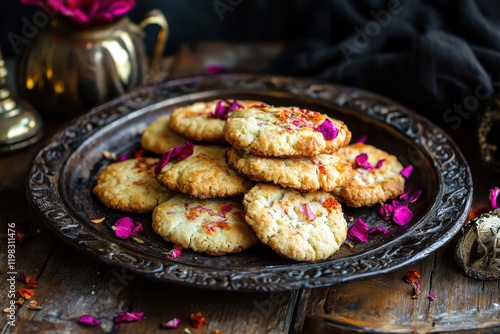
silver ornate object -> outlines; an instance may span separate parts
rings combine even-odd
[[[493,280],[500,279],[500,209],[483,214],[471,220],[464,229],[463,233],[456,243],[456,255],[458,263],[465,271],[467,275],[480,280]]]
[[[0,49],[0,153],[11,152],[25,147],[38,141],[41,136],[41,129],[42,121],[38,113],[28,104],[23,102],[19,103],[13,99],[7,87],[7,80],[8,74],[2,54]]]

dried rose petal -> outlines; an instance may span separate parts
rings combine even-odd
[[[19,276],[19,281],[20,281],[24,283],[26,283],[26,280],[28,276],[23,272],[21,272]]]
[[[354,168],[363,168],[368,170],[373,169],[373,167],[368,161],[368,156],[366,153],[362,153],[355,157],[355,162],[353,165]]]
[[[383,165],[385,161],[385,159],[380,159],[377,163],[375,167],[377,169],[381,168]]]
[[[100,321],[95,317],[91,315],[81,315],[79,319],[79,323],[91,326],[98,326],[100,325]]]
[[[226,69],[223,65],[213,64],[214,65],[210,65],[205,68],[205,73],[209,75],[219,74],[225,72],[226,70]]]
[[[119,162],[124,161],[128,159],[128,155],[124,153],[125,154],[122,154],[115,160]]]
[[[490,204],[492,209],[496,209],[499,208],[498,201],[497,203],[498,196],[500,193],[500,188],[496,187],[492,189],[490,189],[489,196]]]
[[[226,100],[221,100],[217,102],[214,112],[210,114],[209,115],[210,118],[215,118],[225,120],[228,118],[228,114],[229,110],[228,103]]]
[[[203,316],[201,312],[199,312],[191,314],[190,319],[192,327],[193,327],[196,329],[200,328],[201,327],[205,324],[206,324],[206,318],[204,317]]]
[[[23,289],[19,289],[18,292],[21,297],[25,299],[29,299],[33,297],[35,294],[35,290],[33,289],[25,288],[21,288]]]
[[[338,135],[339,130],[338,129],[335,125],[330,119],[326,118],[323,123],[319,126],[318,126],[316,130],[322,133],[325,139],[327,140],[331,140],[335,139]]]
[[[365,143],[367,139],[367,135],[365,134],[366,135],[362,135],[359,139],[354,142],[355,143]]]
[[[237,100],[233,100],[233,102],[231,102],[228,108],[229,112],[234,111],[238,109],[244,108],[244,106],[239,103],[238,102]]]
[[[413,284],[414,290],[414,295],[419,295],[421,291],[421,284],[418,282],[415,281],[411,284]]]
[[[182,248],[183,249],[181,245],[178,245],[177,247],[173,249],[169,252],[165,254],[166,258],[170,259],[174,259],[180,256],[182,252]]]
[[[413,215],[412,211],[405,205],[398,202],[394,200],[395,201],[392,201],[393,210],[392,219],[395,223],[401,226],[408,224],[411,219],[412,219]]]
[[[309,205],[310,204],[305,203],[300,205],[299,205],[298,209],[301,214],[309,220],[312,220],[316,219],[316,216]]]
[[[173,318],[173,319],[167,322],[161,324],[161,328],[166,329],[170,329],[177,328],[179,324],[182,321],[178,318]]]
[[[233,205],[231,204],[227,204],[225,205],[224,205],[220,208],[222,213],[224,214],[231,211],[233,209]]]
[[[423,191],[419,189],[411,195],[410,196],[410,191],[408,191],[399,196],[399,198],[400,200],[405,202],[412,203],[416,202],[419,198],[422,192]]]
[[[131,312],[123,311],[121,312],[115,316],[114,320],[116,323],[131,322],[138,322],[142,321],[143,316],[145,312]]]
[[[378,232],[385,234],[389,233],[388,232],[388,229],[383,227],[375,227],[371,229],[370,229],[368,233],[371,234]]]
[[[134,222],[131,218],[127,217],[123,217],[123,218],[118,219],[112,227],[112,228],[115,232],[115,234],[118,238],[125,239],[129,238],[130,237],[136,237],[138,232],[143,230],[142,224],[138,223],[134,223]]]
[[[378,212],[379,216],[380,214],[384,220],[390,220],[394,209],[392,205],[385,203],[383,203],[379,209]]]
[[[26,279],[26,283],[28,288],[36,288],[38,284],[38,283],[37,279],[33,277],[27,276]]]
[[[159,174],[164,166],[167,165],[171,158],[177,158],[178,161],[181,161],[192,155],[194,150],[194,146],[192,142],[186,141],[184,145],[180,145],[170,149],[165,152],[160,159],[159,163],[155,166],[154,173]]]
[[[348,229],[347,236],[348,238],[354,241],[358,240],[362,242],[367,242],[368,240],[368,227],[366,223],[361,219],[359,219]]]
[[[482,214],[487,212],[491,210],[490,209],[486,207],[482,207],[478,208],[471,208],[471,209],[468,214],[467,220],[470,220],[477,217]]]
[[[433,301],[437,299],[436,298],[434,294],[430,293],[428,297],[429,299],[429,300]]]
[[[413,170],[413,166],[412,165],[408,165],[402,169],[400,173],[404,178],[408,179],[410,176]]]
[[[409,270],[408,270],[406,274],[403,276],[403,280],[409,284],[411,284],[416,280],[421,278],[421,276],[419,272],[415,269],[413,268]]]

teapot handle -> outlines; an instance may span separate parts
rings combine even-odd
[[[163,13],[157,9],[149,11],[139,24],[139,26],[142,30],[149,25],[156,24],[160,27],[160,31],[158,33],[155,47],[153,56],[150,61],[149,67],[151,70],[159,68],[160,64],[160,60],[162,56],[166,43],[168,36],[169,30],[168,23]]]

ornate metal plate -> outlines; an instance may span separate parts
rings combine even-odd
[[[208,288],[234,290],[265,291],[319,287],[390,271],[422,258],[434,251],[451,239],[459,230],[466,218],[472,199],[472,179],[467,163],[458,149],[444,131],[405,107],[380,96],[354,88],[283,77],[234,74],[230,75],[193,77],[166,82],[150,88],[143,88],[95,109],[55,135],[33,160],[27,185],[28,198],[36,211],[49,228],[63,240],[87,254],[110,265],[124,268],[136,274],[174,283]],[[97,170],[109,162],[101,156],[104,150],[120,153],[130,153],[139,147],[140,134],[146,125],[180,105],[217,98],[242,98],[262,100],[275,105],[295,105],[323,112],[345,121],[356,139],[366,134],[370,143],[396,155],[403,164],[413,164],[416,168],[407,183],[407,190],[422,189],[423,193],[418,202],[411,204],[414,215],[412,222],[404,228],[382,220],[377,214],[378,207],[357,209],[345,208],[345,215],[363,219],[371,226],[384,226],[390,229],[388,234],[372,234],[368,242],[358,244],[353,248],[344,246],[328,260],[311,263],[301,263],[281,258],[263,245],[239,254],[215,257],[184,250],[181,256],[174,260],[166,259],[162,254],[171,250],[173,245],[166,242],[151,230],[151,215],[136,215],[132,217],[143,223],[145,229],[142,233],[143,244],[116,238],[111,227],[114,221],[125,214],[104,208],[92,195]],[[93,224],[90,220],[104,216],[108,218],[102,224]]]

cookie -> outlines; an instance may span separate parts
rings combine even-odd
[[[264,157],[246,153],[234,148],[228,150],[226,155],[228,164],[239,173],[257,182],[270,182],[301,191],[309,192],[318,190],[327,191],[333,191],[335,188],[346,185],[352,180],[354,174],[351,164],[341,159],[335,155],[322,154],[314,157],[284,158],[280,158]]]
[[[255,245],[258,241],[253,231],[243,218],[244,210],[240,199],[214,199],[202,200],[179,194],[158,206],[154,211],[152,225],[154,231],[168,241],[186,248],[212,255],[222,255],[240,252]]]
[[[204,141],[216,143],[226,143],[223,133],[223,129],[226,117],[219,118],[215,117],[215,113],[217,105],[220,101],[222,108],[232,109],[229,113],[233,113],[234,109],[250,107],[256,105],[263,105],[264,102],[248,100],[214,100],[206,102],[197,102],[193,104],[177,108],[172,111],[169,127],[179,134],[187,138],[198,141]]]
[[[151,123],[143,130],[140,142],[142,148],[150,152],[161,155],[162,154],[169,149],[176,146],[184,144],[184,142],[187,140],[170,129],[168,125],[170,121],[170,115],[166,115],[158,118]]]
[[[178,161],[174,159],[168,162],[156,177],[158,182],[170,189],[175,190],[202,199],[220,197],[228,197],[242,195],[252,187],[254,182],[245,177],[238,174],[231,168],[227,165],[225,154],[228,147],[218,146],[207,146],[195,145],[194,150],[192,155],[182,161]]]
[[[396,156],[390,154],[373,146],[362,143],[356,143],[340,149],[336,154],[340,157],[353,164],[354,168],[354,177],[349,185],[334,190],[334,195],[340,198],[346,205],[356,207],[368,206],[384,202],[390,199],[393,199],[404,193],[405,179],[400,173],[403,167],[398,161]],[[368,160],[364,163],[356,162],[356,158],[361,154],[366,154]],[[383,160],[380,167],[376,165]]]
[[[97,177],[97,185],[92,189],[96,197],[108,208],[130,212],[139,213],[147,213],[153,211],[156,206],[172,197],[175,193],[160,185],[155,179],[154,168],[158,161],[156,158],[137,158],[113,163],[103,168],[99,173]]]
[[[285,189],[275,185],[267,184],[257,184],[244,197],[243,202],[246,212],[245,219],[252,228],[261,242],[269,246],[281,256],[299,261],[316,261],[326,259],[336,252],[347,237],[347,224],[342,212],[341,206],[329,192],[322,192],[301,193],[292,189]]]
[[[272,157],[283,157],[314,156],[325,153],[331,153],[348,144],[351,138],[351,133],[343,122],[329,117],[320,113],[296,107],[269,107],[255,107],[247,109],[241,109],[234,112],[227,120],[223,130],[226,141],[237,148],[256,155]],[[324,127],[324,123],[333,122],[334,128],[339,131],[333,138],[319,131]]]

